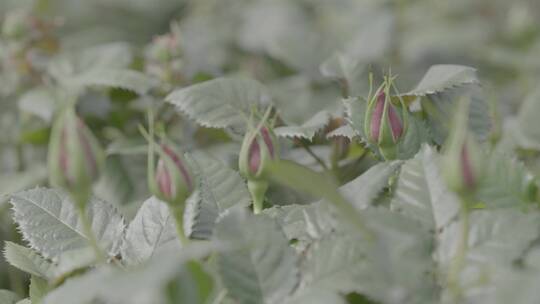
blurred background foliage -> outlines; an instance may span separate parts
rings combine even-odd
[[[149,94],[143,87],[126,90],[99,88],[85,89],[79,96],[79,110],[107,148],[108,156],[107,172],[97,187],[106,199],[122,207],[129,216],[146,196],[145,181],[144,143],[136,127],[144,122],[147,106],[157,104],[163,129],[184,146],[212,151],[221,159],[231,161],[238,146],[233,135],[211,129],[197,127],[194,123],[180,117],[161,99],[173,89],[223,75],[244,75],[258,80],[269,88],[282,110],[282,118],[288,122],[301,124],[323,109],[339,114],[343,87],[329,76],[342,73],[358,80],[346,88],[349,95],[367,95],[367,70],[379,74],[391,68],[401,91],[411,90],[431,65],[445,63],[468,65],[477,68],[493,124],[490,142],[502,151],[517,151],[532,171],[539,175],[540,123],[537,117],[540,113],[538,84],[540,79],[540,2],[536,0],[464,0],[442,1],[418,0],[384,1],[376,0],[35,0],[1,0],[0,75],[0,240],[12,240],[18,237],[6,211],[5,194],[46,182],[46,152],[52,117],[62,102],[58,88],[67,88],[69,80],[101,67],[134,70],[158,80]],[[24,292],[20,274],[0,261],[0,287]]]

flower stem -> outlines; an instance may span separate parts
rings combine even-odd
[[[189,243],[189,239],[186,235],[184,230],[183,221],[184,211],[184,207],[182,206],[170,206],[171,213],[173,214],[175,221],[176,228],[178,236],[183,246],[187,245]]]
[[[77,205],[77,208],[82,226],[84,235],[85,235],[89,244],[93,249],[98,263],[106,263],[106,258],[103,252],[99,246],[91,225],[91,223],[86,216],[85,207],[83,207],[87,204],[79,202]]]
[[[458,246],[454,256],[451,262],[448,274],[447,283],[451,291],[453,298],[456,303],[460,303],[461,298],[462,294],[462,290],[459,282],[459,278],[462,271],[464,267],[468,249],[469,231],[469,217],[468,200],[462,196],[462,202],[460,210],[460,214],[461,226],[460,236]]]
[[[263,206],[265,194],[268,188],[268,182],[260,180],[248,180],[248,189],[250,192],[252,197],[253,203],[253,210],[254,214],[258,214],[263,211]]]

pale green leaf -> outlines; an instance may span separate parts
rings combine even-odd
[[[393,209],[420,222],[424,228],[431,231],[435,231],[449,224],[457,215],[460,207],[460,203],[457,197],[447,189],[440,175],[440,171],[438,167],[438,157],[435,151],[430,146],[424,146],[422,150],[412,159],[407,161],[402,167],[398,180],[394,198],[392,200],[391,205]]]
[[[426,73],[422,79],[413,90],[403,94],[402,96],[406,98],[409,97],[430,95],[442,92],[449,89],[470,84],[479,84],[476,73],[476,69],[470,67],[458,65],[445,65],[433,65]]]
[[[283,230],[287,238],[291,241],[295,242],[295,248],[302,251],[314,241],[322,238],[332,233],[337,225],[336,211],[332,209],[332,206],[322,201],[317,202],[305,205],[296,205],[276,206],[263,210],[263,213],[276,220]]]
[[[117,43],[111,43],[103,44],[79,50],[63,52],[52,61],[48,68],[48,72],[60,82],[67,80],[72,77],[94,69],[98,70],[107,69],[126,69],[132,61],[133,55],[129,46],[125,43],[119,42]]]
[[[330,303],[335,304],[346,304],[348,303],[343,296],[337,293],[331,292],[326,290],[312,289],[305,289],[300,292],[283,303],[288,304],[326,304]]]
[[[534,201],[535,185],[536,178],[526,169],[523,163],[504,154],[493,152],[485,159],[485,167],[482,177],[479,182],[476,194],[477,199],[483,203],[489,208],[506,207],[522,207],[526,203]]]
[[[524,283],[516,270],[520,269],[525,272],[522,274],[532,273],[533,268],[516,268],[522,257],[538,239],[540,227],[540,216],[536,213],[527,213],[513,209],[500,209],[496,210],[483,210],[473,211],[469,217],[470,224],[465,264],[459,276],[460,284],[464,286],[466,297],[475,303],[506,303],[495,299],[506,298],[507,294],[518,295],[506,288],[510,287],[525,293],[524,298],[528,298],[533,292],[537,294],[537,288],[527,284],[518,287],[515,283]],[[457,222],[442,231],[438,238],[438,244],[436,258],[442,278],[447,273],[447,269],[456,253],[461,232],[461,225]],[[535,301],[518,302],[516,303],[535,303]]]
[[[66,193],[57,189],[37,188],[12,195],[10,202],[13,206],[14,217],[24,238],[30,245],[34,249],[47,258],[55,260],[65,251],[89,247],[87,238],[84,233],[79,217],[74,204]],[[119,250],[119,245],[125,227],[123,219],[111,205],[92,197],[87,204],[86,211],[94,233],[103,250],[113,257]]]
[[[132,268],[121,269],[108,266],[94,269],[80,276],[69,279],[66,283],[47,294],[42,304],[87,304],[94,300],[100,300],[109,304],[122,304],[126,303],[135,304],[164,304],[168,303],[163,292],[168,284],[184,271],[188,271],[182,280],[190,279],[195,282],[183,282],[192,288],[200,284],[207,284],[209,283],[196,281],[200,276],[185,267],[185,263],[193,259],[201,259],[216,250],[220,250],[221,246],[210,243],[190,244],[181,250],[169,250],[161,252],[147,262]],[[188,303],[198,303],[192,299]]]
[[[214,287],[213,277],[209,274],[205,272],[205,267],[200,263],[194,261],[190,261],[185,264],[184,268],[180,271],[179,275],[170,282],[167,287],[167,293],[168,303],[210,303],[209,300],[213,291]]]
[[[354,96],[352,97],[367,95],[368,87],[367,64],[357,58],[340,52],[337,52],[321,64],[320,69],[322,75],[328,77],[333,78],[340,81],[340,85],[345,86],[343,89],[348,96]]]
[[[129,265],[142,263],[151,257],[160,250],[173,246],[173,248],[179,247],[174,219],[170,212],[168,205],[155,197],[151,197],[143,203],[132,222],[128,226],[121,248],[122,259]]]
[[[346,124],[328,133],[326,136],[329,139],[336,137],[344,137],[350,139],[348,140],[353,140],[357,135],[357,134],[350,124]]]
[[[536,213],[528,213],[513,209],[499,209],[497,210],[481,210],[473,211],[469,216],[470,225],[469,229],[466,271],[462,277],[468,283],[485,279],[495,279],[492,275],[496,273],[498,267],[509,267],[523,255],[540,234],[540,216]],[[442,231],[438,237],[437,260],[444,274],[444,267],[448,265],[455,254],[456,249],[460,235],[460,222],[457,221]]]
[[[157,79],[152,78],[138,71],[123,69],[111,69],[105,68],[101,69],[92,69],[72,77],[63,81],[66,86],[72,86],[78,88],[82,88],[92,86],[118,88],[132,91],[142,95],[147,93],[150,90],[158,85]]]
[[[538,118],[538,113],[540,113],[540,90],[536,90],[528,96],[520,107],[517,119],[516,132],[519,146],[530,149],[540,150],[540,121]]]
[[[120,156],[111,156],[106,158],[106,164],[98,182],[94,185],[94,189],[97,196],[105,201],[117,206],[126,205],[133,197],[135,188],[131,178]]]
[[[325,290],[342,293],[358,292],[383,303],[429,303],[433,298],[434,283],[430,274],[433,264],[431,257],[431,242],[429,234],[413,221],[386,209],[365,209],[367,224],[375,234],[376,238],[370,241],[346,230],[346,234],[341,233],[328,236],[315,243],[309,248],[303,269],[303,277],[302,288]]]
[[[16,302],[20,300],[20,297],[16,294],[15,293],[8,290],[4,290],[0,289],[0,303],[5,304],[13,304],[18,303]]]
[[[37,87],[26,92],[22,95],[18,101],[18,106],[21,111],[25,112],[30,113],[42,119],[47,122],[51,122],[54,112],[56,104],[55,96],[53,90],[47,87]]]
[[[40,184],[45,182],[47,178],[47,168],[42,165],[34,165],[23,172],[4,174],[0,174],[0,205],[7,200],[9,194],[36,186]]]
[[[49,290],[49,286],[48,281],[44,279],[39,277],[31,276],[30,282],[29,293],[30,299],[33,304],[37,304],[41,303],[42,300]]]
[[[275,134],[280,137],[291,138],[299,138],[306,139],[311,141],[317,132],[321,130],[326,127],[330,120],[331,116],[329,112],[323,110],[319,112],[302,124],[300,125],[289,125],[275,128]]]
[[[298,282],[297,258],[293,250],[289,245],[285,236],[274,220],[262,215],[256,216],[236,207],[227,212],[217,223],[215,234],[217,240],[235,244],[235,250],[225,251],[218,255],[219,274],[230,296],[238,303],[281,303],[292,293]]]
[[[292,188],[296,190],[308,193],[317,197],[322,197],[329,203],[333,204],[343,217],[352,223],[364,233],[369,234],[362,222],[361,215],[355,205],[346,200],[339,191],[335,181],[332,177],[323,173],[316,172],[302,165],[286,160],[272,162],[267,168],[269,177],[274,181]]]
[[[65,251],[57,258],[57,262],[55,266],[54,273],[54,278],[62,278],[70,275],[80,270],[83,270],[92,266],[94,266],[97,260],[94,249],[90,247],[80,247],[82,248],[73,249]]]
[[[358,209],[364,209],[371,205],[372,201],[381,193],[383,189],[389,185],[388,181],[396,172],[400,167],[402,163],[401,161],[395,161],[391,162],[383,162],[375,165],[358,177],[339,188],[341,194]]]
[[[244,128],[253,108],[269,103],[269,96],[265,89],[259,82],[250,79],[236,78],[220,78],[193,85],[188,87],[175,90],[166,97],[166,101],[176,106],[182,112],[202,126],[217,128],[231,128],[236,131],[241,132]]]
[[[430,95],[421,102],[423,110],[427,113],[426,121],[433,140],[438,144],[442,144],[446,138],[450,128],[452,118],[457,109],[457,103],[464,95],[471,99],[469,109],[469,117],[468,122],[470,131],[475,135],[477,140],[484,141],[488,136],[491,130],[491,120],[489,107],[480,88],[476,86],[465,86],[439,93]]]
[[[192,155],[190,165],[194,170],[197,177],[198,191],[188,199],[184,216],[184,224],[186,235],[192,238],[199,239],[207,239],[211,237],[217,217],[228,209],[235,206],[241,206],[245,207],[251,204],[251,197],[247,189],[245,182],[236,171],[228,167],[221,161],[213,158],[203,153],[197,153]]]
[[[35,276],[46,278],[50,278],[54,267],[51,262],[48,261],[42,257],[36,252],[31,249],[19,245],[6,240],[4,250],[4,257],[11,265],[20,269]]]
[[[349,98],[343,100],[347,114],[347,118],[351,127],[356,133],[359,137],[360,136],[364,141],[366,138],[364,131],[365,118],[365,114],[367,107],[367,101],[363,98]]]

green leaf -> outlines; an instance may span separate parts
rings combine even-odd
[[[171,246],[178,247],[177,235],[174,218],[171,214],[167,204],[154,197],[151,197],[143,203],[132,222],[128,225],[121,248],[122,259],[129,265],[142,263],[153,256],[158,251]]]
[[[263,210],[264,214],[276,220],[283,230],[288,239],[296,243],[295,247],[301,250],[304,249],[316,240],[320,239],[332,233],[337,225],[338,227],[335,211],[331,208],[332,206],[322,201],[304,205],[296,205],[276,206]]]
[[[426,120],[429,127],[430,134],[435,142],[440,145],[444,142],[451,126],[451,120],[457,109],[457,103],[463,95],[471,99],[469,109],[469,117],[468,122],[470,131],[475,135],[477,140],[484,141],[488,136],[491,130],[491,120],[489,107],[484,98],[483,93],[479,87],[475,86],[466,86],[445,91],[441,93],[430,95],[421,102],[423,108],[427,115]]]
[[[104,169],[98,181],[94,186],[94,191],[99,198],[116,206],[120,206],[125,205],[130,202],[133,197],[135,189],[132,179],[123,162],[120,156],[108,156],[104,168]]]
[[[500,287],[498,280],[503,279],[504,284],[514,284],[511,280],[507,281],[505,276],[512,276],[512,272],[507,271],[515,266],[516,262],[525,254],[538,239],[540,228],[540,216],[536,213],[527,213],[513,209],[499,209],[497,210],[481,210],[473,211],[470,215],[470,223],[466,261],[460,277],[461,284],[467,291],[468,296],[473,297],[480,295],[488,295]],[[447,272],[446,268],[450,263],[455,254],[456,244],[461,233],[460,223],[456,222],[444,230],[439,236],[436,257],[440,270],[443,275]],[[493,303],[487,299],[481,299],[480,303]]]
[[[540,90],[536,90],[525,99],[519,110],[516,126],[517,140],[520,147],[528,149],[540,150],[540,122],[538,118],[538,113],[540,113]]]
[[[365,114],[367,107],[367,102],[365,99],[360,97],[361,98],[348,98],[343,100],[344,105],[346,110],[347,118],[351,127],[361,139],[365,141],[366,137],[364,131]]]
[[[137,71],[124,69],[112,69],[105,68],[101,69],[92,69],[75,76],[64,81],[64,85],[71,86],[78,88],[82,88],[91,86],[119,88],[135,92],[139,94],[143,95],[159,84],[157,80]]]
[[[35,165],[22,172],[17,173],[1,174],[0,177],[0,205],[7,200],[9,194],[36,186],[46,181],[47,177],[47,168],[42,165]]]
[[[283,303],[288,304],[326,304],[330,303],[335,304],[347,304],[343,296],[326,290],[312,289],[305,289],[300,292]]]
[[[267,168],[267,173],[270,179],[281,184],[288,186],[298,191],[306,192],[315,196],[324,198],[328,202],[334,205],[336,209],[340,212],[343,217],[353,224],[365,234],[369,235],[370,233],[363,224],[361,215],[355,205],[347,201],[339,191],[335,181],[332,177],[323,173],[316,172],[302,165],[287,160],[273,161]]]
[[[221,161],[213,158],[203,153],[197,153],[192,155],[190,165],[193,168],[198,180],[198,189],[195,194],[190,197],[186,203],[186,210],[184,216],[184,226],[186,234],[191,238],[200,239],[210,239],[216,220],[220,214],[235,206],[248,207],[251,203],[251,197],[247,189],[246,184],[237,172],[227,166]]]
[[[361,62],[358,58],[339,52],[337,52],[320,65],[320,70],[322,75],[328,77],[333,78],[339,81],[342,81],[341,86],[346,85],[345,89],[349,96],[360,96],[367,95],[368,87],[367,89],[368,81],[367,71],[368,71],[366,62]]]
[[[527,270],[517,271],[513,269],[508,269],[499,277],[498,277],[491,290],[487,291],[485,297],[480,299],[484,303],[505,304],[509,303],[518,304],[536,304],[538,301],[538,287],[540,283],[540,273]]]
[[[177,277],[172,280],[167,287],[167,291],[168,303],[209,303],[209,299],[214,287],[212,276],[205,272],[204,268],[199,262],[190,261],[185,264],[185,266]]]
[[[391,212],[387,209],[365,209],[367,224],[376,236],[375,240],[371,241],[354,234],[347,230],[326,237],[315,243],[309,248],[303,268],[303,278],[302,287],[311,289],[345,293],[355,292],[366,295],[383,303],[429,303],[433,298],[434,283],[430,274],[433,264],[431,257],[431,244],[430,235],[412,220],[398,214]]]
[[[217,240],[235,245],[234,250],[222,252],[218,256],[219,274],[230,296],[239,303],[281,303],[291,294],[298,282],[297,258],[280,228],[274,221],[265,216],[255,216],[240,208],[235,208],[226,213],[218,222],[216,226],[215,236]]]
[[[24,238],[30,245],[34,249],[40,253],[46,258],[55,260],[65,251],[90,247],[84,233],[74,204],[66,193],[57,189],[36,188],[32,190],[17,193],[11,196],[10,202],[13,206],[14,217]],[[102,249],[111,256],[115,256],[119,251],[119,244],[125,228],[124,221],[114,208],[102,201],[92,197],[86,206],[86,212],[95,235]]]
[[[54,270],[54,274],[55,278],[63,278],[79,271],[95,265],[96,261],[96,257],[94,249],[86,246],[81,248],[73,249],[63,252],[57,259],[58,261]]]
[[[358,177],[339,188],[341,194],[358,209],[364,209],[371,205],[373,200],[381,193],[383,189],[389,185],[388,181],[396,172],[400,167],[402,163],[401,161],[394,161],[390,162],[383,162],[375,165]]]
[[[174,105],[182,112],[202,126],[216,128],[230,128],[239,133],[243,131],[253,108],[267,104],[270,100],[269,96],[264,87],[259,82],[250,79],[236,78],[220,78],[193,85],[188,87],[175,90],[166,97],[166,101]]]
[[[306,139],[311,141],[317,132],[321,130],[326,127],[330,120],[331,116],[329,112],[323,110],[317,113],[301,125],[289,125],[275,128],[275,134],[280,137],[291,138],[299,138]]]
[[[49,285],[47,281],[43,279],[38,277],[32,276],[30,280],[29,294],[31,301],[33,304],[37,304],[41,303],[42,300],[49,290]]]
[[[522,256],[540,234],[540,216],[536,213],[527,213],[519,210],[509,209],[501,209],[497,210],[481,210],[473,211],[470,215],[470,220],[468,251],[468,267],[475,268],[483,271],[476,271],[477,274],[493,272],[496,268],[504,265],[509,266]],[[439,263],[446,264],[451,260],[460,230],[460,222],[455,222],[441,233],[438,251]]]
[[[14,304],[21,299],[17,294],[8,290],[4,290],[0,289],[0,303],[5,304]]]
[[[219,245],[208,243],[190,244],[181,250],[170,250],[161,252],[147,262],[136,267],[121,269],[108,266],[97,268],[79,276],[69,279],[64,284],[47,294],[43,300],[43,304],[85,304],[90,303],[94,300],[100,300],[106,303],[147,303],[164,304],[169,303],[165,297],[164,290],[178,275],[182,275],[183,288],[199,289],[198,285],[203,284],[208,287],[209,282],[202,282],[200,273],[194,272],[185,263],[194,259],[201,259],[216,250],[222,250]],[[191,298],[182,303],[199,303],[196,298]],[[199,294],[190,294],[196,296]]]
[[[534,195],[536,191],[535,178],[525,167],[523,163],[502,153],[492,152],[487,158],[485,168],[476,191],[476,195],[477,199],[485,204],[488,208],[511,207],[523,207],[524,204],[534,201]]]
[[[47,87],[37,87],[26,92],[22,95],[18,101],[18,106],[21,111],[25,112],[30,113],[42,119],[46,122],[51,122],[52,120],[56,104],[56,97],[53,90]]]
[[[422,79],[413,90],[401,95],[406,99],[435,94],[440,93],[446,90],[461,86],[472,84],[479,84],[476,73],[476,69],[470,67],[458,65],[435,65],[431,66]]]
[[[430,143],[431,141],[431,134],[429,133],[429,129],[426,125],[424,121],[409,113],[408,120],[408,124],[406,132],[404,138],[399,142],[398,147],[398,155],[397,155],[399,159],[409,159],[415,156],[421,148],[423,144]]]
[[[460,203],[457,197],[447,189],[445,184],[441,177],[437,163],[438,157],[435,151],[430,147],[426,145],[413,159],[409,160],[402,166],[394,196],[391,202],[392,209],[402,213],[407,216],[420,222],[424,228],[430,231],[435,231],[448,225],[457,215],[460,207]]]
[[[50,262],[46,260],[33,250],[8,241],[6,240],[4,250],[4,256],[7,261],[13,266],[21,270],[31,274],[38,277],[47,278],[51,277],[54,266]]]
[[[354,130],[350,124],[346,124],[330,132],[326,135],[327,139],[330,139],[334,137],[344,137],[350,139],[348,140],[353,140],[357,135],[356,131]]]

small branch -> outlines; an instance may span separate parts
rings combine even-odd
[[[189,240],[185,233],[183,225],[184,207],[176,207],[170,206],[170,209],[174,217],[176,226],[177,233],[182,245],[182,246],[186,246],[189,242]]]
[[[106,263],[106,256],[100,248],[92,228],[91,224],[86,215],[85,210],[85,204],[81,202],[78,202],[77,207],[78,212],[81,223],[83,227],[83,231],[87,239],[89,244],[93,249],[97,259],[98,263],[102,264]]]
[[[461,273],[465,265],[467,254],[468,249],[469,233],[469,216],[468,201],[466,198],[462,198],[462,202],[460,210],[461,230],[458,246],[457,250],[451,262],[448,274],[447,282],[450,289],[455,302],[460,303],[461,298],[462,294],[462,290],[459,281]]]
[[[322,168],[326,171],[330,170],[329,169],[322,159],[314,153],[304,140],[300,140],[300,142],[302,146],[310,156],[312,156],[316,162],[320,164]]]

